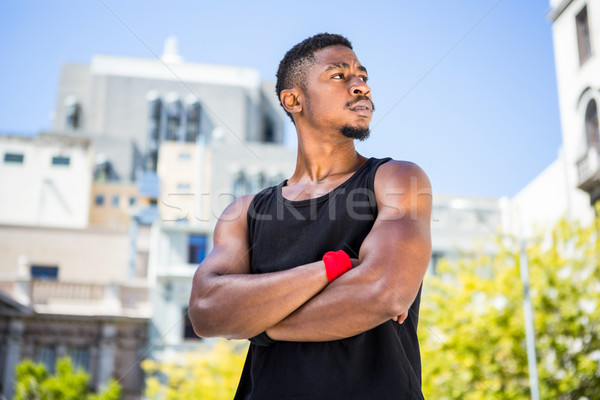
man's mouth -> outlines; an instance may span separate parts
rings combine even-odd
[[[371,116],[372,111],[372,107],[370,101],[366,100],[361,100],[354,105],[350,107],[350,110],[364,116]]]
[[[357,113],[364,116],[371,116],[374,110],[374,106],[371,100],[363,97],[355,100],[347,104],[348,109]]]

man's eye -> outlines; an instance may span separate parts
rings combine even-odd
[[[366,76],[361,76],[360,78],[362,81],[366,83],[368,81],[368,77]]]
[[[344,75],[343,73],[339,73],[337,74],[336,74],[332,77],[335,79],[344,79]]]

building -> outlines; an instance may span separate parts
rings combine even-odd
[[[84,228],[88,225],[89,203],[89,195],[92,179],[89,173],[93,160],[93,155],[89,140],[85,138],[42,134],[36,137],[8,136],[0,136],[0,153],[2,157],[0,164],[0,184],[4,188],[13,188],[0,197],[0,224],[73,228]]]
[[[569,1],[552,0],[553,11],[549,14],[552,21],[560,111],[563,137],[564,157],[569,168],[576,168],[575,174],[571,174],[573,185],[588,194],[590,203],[595,203],[600,197],[600,165],[597,160],[600,146],[598,115],[598,105],[600,101],[600,60],[598,56],[600,49],[600,5],[596,2],[587,0]]]
[[[8,398],[12,398],[15,365],[24,358],[29,358],[53,368],[57,356],[70,355],[76,365],[84,367],[90,374],[92,387],[98,389],[107,383],[110,378],[119,376],[126,400],[137,398],[141,392],[143,377],[139,364],[140,355],[145,351],[150,309],[148,287],[145,279],[131,279],[128,272],[130,241],[128,231],[117,232],[104,229],[0,225],[0,392]]]
[[[561,121],[562,145],[558,152],[557,159],[516,195],[510,202],[509,209],[511,230],[529,236],[550,226],[561,217],[578,220],[585,223],[591,221],[594,215],[593,205],[600,197],[600,166],[599,160],[600,142],[597,106],[600,101],[600,59],[598,55],[600,43],[600,3],[588,0],[550,0],[551,11],[548,16],[552,23],[559,105]]]
[[[290,175],[293,171],[295,152],[283,146],[283,129],[285,116],[274,94],[274,84],[261,81],[258,71],[252,68],[215,65],[188,62],[178,55],[176,40],[169,38],[161,59],[145,59],[100,55],[94,56],[89,65],[64,64],[61,71],[53,133],[86,138],[94,150],[94,160],[89,219],[90,226],[111,229],[128,229],[131,239],[128,272],[131,277],[146,277],[152,291],[153,316],[149,328],[148,357],[160,358],[197,344],[197,337],[185,322],[193,272],[211,248],[212,235],[217,219],[227,204],[237,197],[257,191]]]

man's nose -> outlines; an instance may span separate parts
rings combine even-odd
[[[370,93],[370,88],[360,77],[356,76],[353,77],[350,87],[350,93],[353,95],[366,95]]]

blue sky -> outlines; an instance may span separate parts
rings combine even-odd
[[[89,63],[92,55],[97,53],[150,58],[161,54],[164,40],[171,35],[178,36],[180,53],[187,61],[256,67],[264,80],[273,80],[278,62],[288,48],[308,36],[323,31],[342,33],[350,39],[361,62],[368,68],[376,108],[370,140],[357,146],[365,156],[389,156],[416,162],[429,174],[435,193],[494,197],[514,195],[555,159],[561,142],[552,41],[551,24],[546,16],[550,8],[547,0],[409,1],[301,1],[232,2],[112,0],[66,1],[7,0],[0,2],[0,75],[3,79],[0,100],[0,132],[31,134],[50,129],[61,62]],[[289,130],[290,143],[295,140]]]

